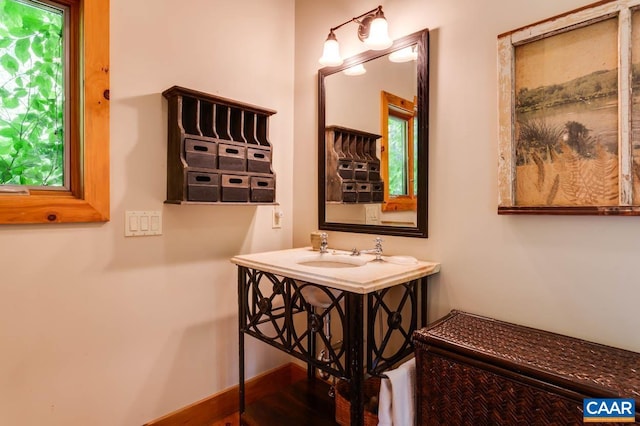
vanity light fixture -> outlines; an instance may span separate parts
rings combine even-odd
[[[389,59],[391,62],[400,63],[412,61],[417,61],[417,46],[413,45],[415,46],[410,46],[393,52],[389,55]]]
[[[385,18],[382,9],[382,5],[378,7],[346,21],[335,27],[331,28],[328,36],[325,42],[322,56],[319,60],[320,64],[326,66],[338,66],[342,64],[343,60],[340,54],[338,41],[335,35],[334,31],[351,22],[355,22],[359,24],[358,31],[358,37],[370,50],[383,50],[391,46],[393,43],[388,34],[388,24]]]
[[[344,74],[350,76],[355,76],[362,75],[366,73],[366,69],[364,68],[363,64],[357,64],[344,70],[343,71]]]

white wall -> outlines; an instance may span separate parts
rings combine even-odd
[[[149,1],[111,0],[111,223],[100,224],[23,226],[0,226],[0,425],[139,425],[238,383],[236,269],[228,260],[234,254],[291,247],[292,232],[292,201],[294,0],[228,1],[221,0]],[[270,138],[274,146],[274,167],[277,174],[277,200],[285,214],[283,229],[271,230],[271,206],[164,206],[166,178],[167,106],[160,93],[174,84],[277,110],[270,122]],[[124,210],[163,210],[165,235],[156,237],[124,238]],[[248,342],[248,377],[286,362],[290,359],[264,345]]]
[[[408,100],[412,102],[417,93],[416,62],[394,63],[390,62],[387,57],[382,57],[365,64],[367,73],[357,76],[349,76],[341,72],[325,77],[326,126],[336,125],[380,135],[382,131],[381,126],[381,90]]]
[[[442,272],[430,280],[430,320],[439,317],[456,308],[638,351],[640,346],[637,330],[637,304],[640,294],[636,265],[640,249],[640,221],[635,217],[521,216],[497,216],[497,35],[510,30],[589,4],[591,0],[541,1],[515,0],[382,0],[392,39],[426,28],[431,30],[430,87],[429,239],[385,237],[385,251],[394,254],[408,254],[442,263]],[[316,184],[317,138],[316,75],[323,42],[330,28],[377,5],[364,0],[325,0],[296,0],[296,56],[295,119],[294,246],[308,245],[309,232],[317,228],[317,218],[308,213],[309,206],[317,203]],[[360,52],[362,47],[356,36],[357,25],[352,23],[335,32],[345,57]],[[373,235],[330,232],[329,243],[334,247],[372,246]]]

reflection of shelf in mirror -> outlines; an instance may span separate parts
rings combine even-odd
[[[325,132],[326,147],[325,151],[326,165],[326,201],[349,204],[376,203],[383,201],[383,184],[380,178],[380,161],[377,156],[380,135],[375,134],[355,129],[338,126],[327,126]]]

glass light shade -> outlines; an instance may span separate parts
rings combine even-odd
[[[324,45],[322,57],[319,59],[319,63],[324,66],[337,66],[342,64],[343,60],[340,54],[339,45],[334,35],[331,33],[325,42]]]
[[[382,50],[387,48],[391,46],[394,42],[389,38],[388,31],[388,23],[384,17],[377,17],[371,21],[369,31],[369,36],[363,41],[365,45],[369,48],[373,50]]]
[[[389,61],[399,63],[413,61],[417,60],[417,52],[414,46],[410,46],[394,52],[389,55]]]
[[[362,64],[358,64],[344,70],[343,72],[345,75],[352,76],[356,76],[361,75],[366,73],[366,70]]]

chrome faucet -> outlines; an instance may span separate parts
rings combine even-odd
[[[374,261],[383,261],[382,256],[383,250],[382,243],[383,241],[381,237],[376,237],[374,241],[375,241],[375,249],[358,250],[357,248],[353,248],[351,255],[358,256],[363,253],[372,253],[376,255]]]
[[[321,241],[320,244],[320,253],[328,253],[328,234],[324,232],[320,234]]]

